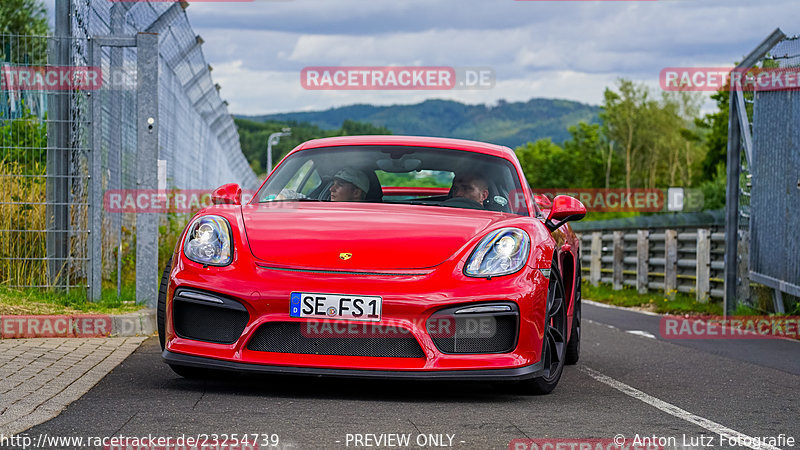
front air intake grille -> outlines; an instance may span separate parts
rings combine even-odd
[[[178,291],[173,299],[173,320],[176,334],[180,337],[194,340],[225,344],[232,344],[240,337],[249,320],[249,315],[245,307],[240,303],[231,299],[204,292],[184,289]]]
[[[505,353],[511,352],[516,346],[519,319],[518,310],[515,304],[498,304],[478,305],[488,307],[499,306],[508,307],[508,311],[496,312],[477,312],[460,314],[459,310],[470,309],[465,307],[450,308],[436,312],[428,322],[428,331],[436,347],[443,353],[456,354],[472,354]]]
[[[301,354],[408,358],[424,358],[425,355],[417,341],[405,329],[398,332],[398,328],[368,324],[363,326],[359,326],[358,330],[368,329],[367,333],[359,333],[353,336],[343,335],[333,332],[326,331],[324,324],[311,324],[295,322],[270,322],[258,328],[248,343],[247,348],[254,351]]]

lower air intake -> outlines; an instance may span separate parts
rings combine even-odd
[[[282,322],[270,322],[258,328],[248,343],[247,348],[254,351],[283,353],[352,356],[411,358],[424,358],[425,355],[416,339],[405,331],[398,333],[396,327],[386,327],[369,324],[362,327],[368,331],[355,336],[337,335],[326,332],[324,324],[316,323]]]
[[[215,343],[232,344],[240,337],[249,320],[249,315],[245,307],[240,303],[234,300],[199,291],[179,290],[173,299],[173,321],[176,334],[182,338]],[[202,297],[207,300],[197,300]]]

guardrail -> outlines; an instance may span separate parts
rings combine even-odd
[[[724,248],[725,238],[724,227],[713,227],[593,231],[579,232],[582,241],[581,250],[582,271],[588,274],[588,280],[595,286],[601,282],[611,284],[616,291],[626,286],[633,286],[641,293],[660,291],[671,297],[677,292],[694,293],[698,301],[707,302],[710,297],[724,298]]]

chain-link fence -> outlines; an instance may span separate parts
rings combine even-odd
[[[185,14],[186,2],[111,2],[104,0],[56,0],[56,32],[54,37],[0,36],[0,58],[3,86],[0,90],[0,218],[0,284],[11,288],[48,287],[87,289],[90,298],[99,298],[102,286],[119,290],[125,273],[135,264],[137,300],[153,304],[157,287],[158,225],[164,223],[164,211],[135,205],[134,210],[108,208],[108,193],[153,191],[168,189],[209,189],[234,181],[251,190],[259,181],[241,152],[235,125],[211,77],[211,70],[202,53],[202,39],[195,35]]]
[[[797,145],[800,140],[800,97],[797,90],[800,71],[800,41],[797,36],[789,37],[777,29],[736,67],[745,82],[731,84],[727,179],[726,233],[725,300],[727,313],[733,312],[739,304],[751,305],[750,281],[756,282],[774,289],[774,310],[783,313],[785,308],[782,292],[800,297],[800,242],[797,238],[797,226],[800,222],[800,155]]]
[[[87,221],[88,193],[88,118],[86,113],[89,91],[71,89],[73,77],[60,77],[68,71],[67,66],[85,66],[85,60],[60,65],[55,62],[57,47],[69,49],[82,46],[79,39],[62,39],[58,41],[48,37],[0,35],[0,146],[0,279],[2,285],[13,288],[58,286],[68,289],[86,287],[88,225]]]

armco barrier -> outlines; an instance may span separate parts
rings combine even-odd
[[[581,252],[582,270],[589,275],[585,276],[594,286],[601,282],[611,284],[616,290],[626,286],[633,286],[641,293],[652,291],[661,291],[670,296],[677,292],[694,293],[698,301],[705,302],[711,297],[722,298],[724,294],[723,283],[725,232],[718,212],[688,215],[657,216],[598,222],[579,223],[574,227],[582,239]],[[637,223],[651,226],[636,228]]]

